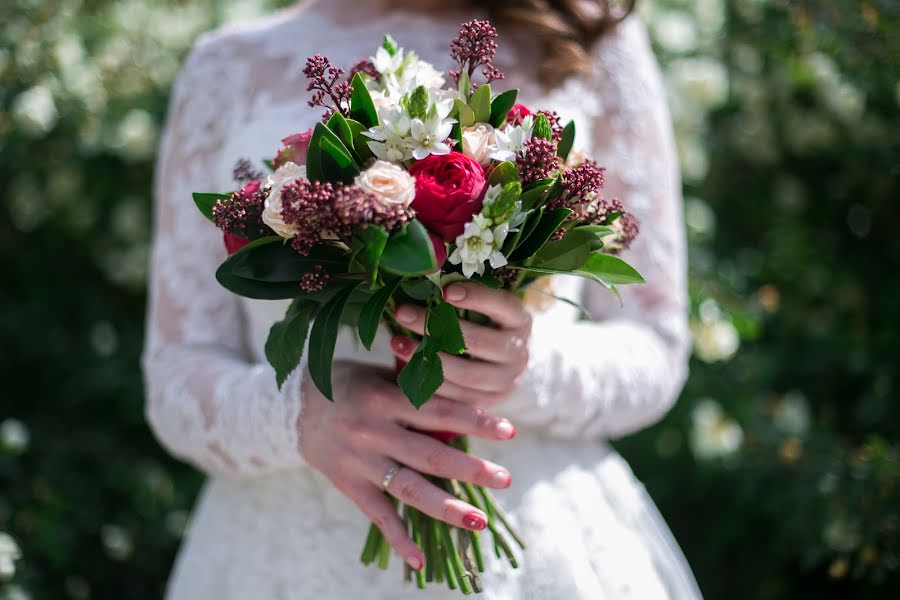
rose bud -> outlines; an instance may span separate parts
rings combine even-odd
[[[415,163],[409,168],[409,174],[415,177],[415,197],[411,206],[416,212],[416,217],[431,231],[447,242],[451,242],[462,233],[465,226],[481,209],[486,180],[483,167],[474,159],[455,151],[442,155],[433,154]]]
[[[313,127],[308,130],[290,135],[282,140],[283,147],[278,152],[273,162],[276,169],[288,162],[293,162],[299,165],[305,164],[308,148],[313,132]]]
[[[519,103],[515,103],[508,113],[506,122],[513,125],[521,125],[523,118],[533,113],[527,108],[527,107]]]

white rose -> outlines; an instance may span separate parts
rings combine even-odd
[[[270,187],[270,191],[265,203],[262,218],[263,222],[271,228],[278,235],[285,238],[292,238],[297,232],[296,226],[286,224],[281,216],[282,206],[281,197],[283,187],[299,178],[306,178],[306,165],[298,165],[292,162],[287,162],[281,166],[273,173],[268,176],[266,185]]]
[[[354,183],[363,190],[374,195],[382,205],[389,205],[393,204],[408,208],[415,196],[415,178],[404,169],[396,164],[383,160],[379,160],[356,177]]]
[[[479,162],[482,166],[486,166],[490,161],[490,155],[496,148],[494,129],[491,125],[484,123],[479,123],[469,127],[462,128],[462,150],[463,154],[472,158]]]

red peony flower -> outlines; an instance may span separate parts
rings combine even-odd
[[[287,162],[293,162],[299,165],[305,165],[308,148],[313,132],[313,127],[308,130],[290,135],[282,140],[283,146],[278,152],[273,162],[276,169]]]
[[[513,125],[521,125],[523,118],[533,113],[526,107],[526,106],[520,103],[515,103],[508,113],[506,122]]]
[[[415,162],[408,171],[416,178],[415,186],[416,194],[412,204],[418,219],[429,229],[445,241],[450,242],[463,232],[464,226],[482,209],[482,199],[486,182],[484,170],[478,162],[456,151],[443,155],[433,154],[422,160]]]

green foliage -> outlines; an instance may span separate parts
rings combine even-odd
[[[334,353],[339,329],[344,309],[357,284],[350,284],[343,288],[336,295],[323,305],[317,314],[310,331],[308,366],[310,377],[322,394],[328,399],[333,401],[331,373]]]
[[[441,361],[438,355],[439,349],[431,337],[425,337],[398,376],[398,385],[414,406],[420,407],[431,398],[443,381],[443,373]]]
[[[618,443],[676,533],[708,598],[779,600],[793,598],[882,598],[898,587],[900,500],[900,405],[897,401],[900,321],[898,158],[900,30],[890,2],[781,2],[650,0],[640,3],[663,66],[685,183],[695,355],[685,393],[662,423]],[[0,179],[5,183],[0,222],[0,332],[5,346],[0,371],[6,385],[0,419],[0,529],[14,536],[22,551],[13,582],[0,584],[0,595],[16,585],[36,598],[100,598],[159,599],[202,477],[158,447],[145,422],[140,368],[153,158],[172,78],[192,39],[238,2],[11,2],[0,7]],[[360,85],[354,85],[352,119],[367,127],[377,118]],[[523,191],[524,209],[542,205],[551,181]],[[396,292],[432,296],[435,285],[425,280]],[[425,382],[437,363],[422,351],[418,381]],[[351,148],[364,160],[357,132]]]
[[[287,377],[299,364],[312,317],[318,305],[316,302],[298,298],[293,301],[282,320],[272,325],[265,347],[265,354],[268,361],[275,369],[278,388],[280,389]]]
[[[437,268],[437,261],[431,240],[424,226],[418,220],[414,219],[405,224],[399,232],[393,234],[387,243],[382,254],[380,264],[382,269],[391,273],[404,276],[412,276],[429,273]]]

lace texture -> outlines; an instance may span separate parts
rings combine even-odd
[[[394,12],[372,18],[336,19],[337,3],[309,3],[252,24],[206,34],[192,51],[175,86],[161,148],[155,188],[156,206],[147,343],[144,354],[148,420],[164,447],[211,475],[196,509],[169,586],[169,599],[320,598],[457,598],[437,585],[425,593],[403,586],[396,570],[363,569],[356,560],[368,523],[354,506],[303,460],[298,448],[297,421],[302,409],[300,365],[279,392],[262,350],[269,325],[283,314],[285,303],[241,300],[218,285],[213,274],[226,255],[219,231],[198,217],[189,193],[231,189],[230,168],[238,158],[271,156],[281,136],[313,125],[320,115],[307,107],[302,65],[306,57],[320,51],[346,67],[370,52],[385,31],[439,67],[447,64],[447,44],[467,15],[445,19]],[[527,71],[527,51],[503,44],[497,62],[528,106],[553,108],[576,120],[583,149],[608,168],[605,194],[620,197],[641,220],[642,236],[624,256],[642,272],[649,284],[622,288],[623,306],[599,286],[573,277],[553,277],[556,294],[585,302],[593,319],[585,322],[571,306],[557,301],[536,312],[529,367],[512,397],[495,412],[509,417],[520,430],[515,440],[499,445],[472,440],[475,453],[509,467],[515,484],[497,495],[530,542],[521,569],[512,571],[488,553],[487,600],[571,598],[698,598],[699,594],[690,571],[658,512],[623,460],[598,438],[624,435],[660,419],[678,395],[686,373],[687,346],[684,239],[678,173],[659,73],[640,21],[631,19],[596,47],[596,71],[547,95]],[[371,354],[360,349],[346,332],[338,340],[338,356],[391,364],[384,332]]]

